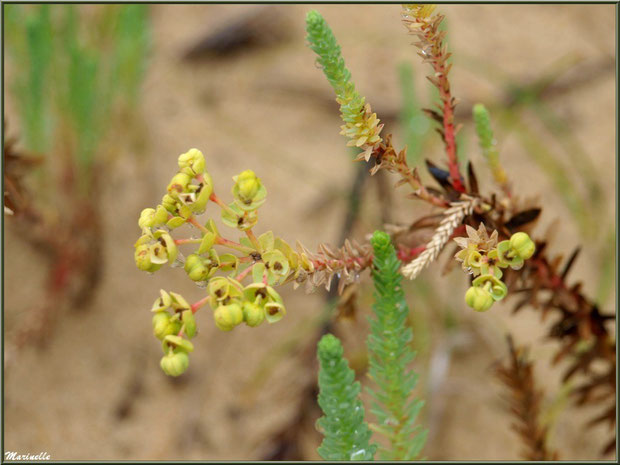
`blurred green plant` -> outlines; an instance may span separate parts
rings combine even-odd
[[[102,5],[88,12],[75,4],[55,5],[35,5],[9,4],[5,8],[7,26],[5,39],[12,62],[10,88],[16,98],[16,107],[21,123],[23,144],[26,149],[40,154],[54,152],[60,147],[87,186],[93,174],[92,167],[100,145],[119,113],[134,111],[136,107],[146,66],[150,40],[148,21],[148,5]]]
[[[19,236],[41,251],[49,263],[47,293],[40,306],[28,315],[29,319],[16,333],[14,345],[18,348],[35,338],[42,339],[58,318],[51,316],[64,307],[84,308],[96,289],[105,260],[102,250],[103,238],[99,187],[106,177],[106,166],[112,153],[117,153],[124,137],[134,136],[127,123],[127,117],[137,119],[141,84],[145,73],[150,41],[148,5],[113,4],[99,5],[51,4],[12,4],[4,5],[8,87],[20,136],[20,149],[5,147],[5,160],[10,188],[5,191],[5,201],[13,206],[11,225],[19,230]]]

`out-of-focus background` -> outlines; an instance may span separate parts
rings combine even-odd
[[[316,459],[320,437],[313,426],[320,413],[312,400],[316,327],[326,301],[323,290],[307,295],[288,286],[281,289],[289,314],[277,324],[219,332],[207,309],[197,312],[199,332],[188,372],[176,380],[166,377],[159,368],[160,344],[152,335],[150,307],[162,287],[197,301],[203,294],[179,269],[166,267],[150,277],[135,268],[132,245],[141,233],[136,222],[141,209],[158,204],[176,168],[176,157],[194,146],[204,151],[217,194],[229,200],[232,176],[251,167],[269,189],[256,232],[272,230],[293,244],[296,239],[313,251],[321,241],[338,245],[357,168],[340,134],[338,109],[331,90],[305,43],[305,13],[316,7],[332,27],[357,87],[394,135],[396,148],[408,143],[410,161],[422,169],[424,157],[443,165],[442,147],[430,121],[420,112],[435,96],[395,5],[161,5],[147,7],[80,5],[67,12],[67,5],[33,6],[5,5],[5,173],[15,190],[13,214],[4,216],[4,386],[5,450],[27,453],[46,452],[58,460],[206,459],[211,460]],[[584,248],[570,275],[608,312],[614,312],[615,282],[615,82],[615,5],[441,5],[454,65],[451,72],[453,94],[460,99],[456,118],[465,124],[459,139],[461,156],[475,163],[482,190],[494,189],[478,148],[470,116],[472,104],[483,101],[491,112],[502,159],[518,197],[544,207],[535,234],[556,228],[550,251],[567,255],[579,244]],[[567,401],[560,368],[551,364],[556,346],[546,338],[549,323],[529,308],[511,316],[512,300],[480,315],[464,306],[467,278],[459,271],[440,276],[448,254],[444,255],[407,289],[420,379],[416,394],[427,401],[420,420],[430,431],[424,456],[437,460],[516,460],[522,448],[491,365],[506,355],[505,334],[511,332],[517,342],[531,344],[537,384],[546,392],[544,408],[553,425],[549,440],[564,459],[595,459],[609,434],[605,427],[583,428],[596,411],[576,410]],[[372,285],[364,275],[355,319],[338,319],[333,328],[344,339],[346,354],[364,382],[364,351]],[[380,183],[366,182],[352,236],[360,241],[382,224]],[[404,223],[429,210],[400,189],[392,193],[391,223]],[[11,152],[32,162],[7,161],[7,138],[12,140]]]

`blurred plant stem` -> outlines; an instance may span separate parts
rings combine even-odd
[[[596,234],[598,229],[594,221],[592,209],[588,208],[570,180],[570,175],[561,163],[557,161],[547,146],[534,132],[517,112],[508,110],[498,112],[496,118],[500,123],[505,133],[514,131],[528,154],[531,158],[547,176],[561,197],[577,224],[582,235],[587,238],[591,238]]]
[[[601,307],[605,305],[611,292],[615,287],[617,269],[616,266],[616,231],[615,226],[612,225],[607,235],[601,248],[600,259],[601,267],[599,277],[599,284],[596,296],[596,300]]]
[[[593,227],[597,221],[603,221],[605,214],[605,202],[599,180],[599,174],[586,151],[577,138],[572,134],[570,124],[562,117],[546,102],[545,98],[552,90],[557,80],[582,62],[581,57],[574,54],[567,54],[555,61],[532,82],[524,84],[516,83],[513,78],[498,67],[487,61],[473,56],[461,56],[460,64],[469,68],[478,75],[483,74],[502,88],[507,101],[489,105],[493,113],[497,113],[505,131],[514,129],[531,159],[540,167],[559,193],[578,225],[580,231],[584,238],[589,239],[595,237],[599,228]],[[557,158],[548,141],[534,132],[525,121],[522,112],[529,109],[529,113],[540,121],[549,134],[560,146],[574,170],[567,170]],[[575,183],[583,183],[587,191],[586,200],[577,195]],[[571,89],[566,85],[559,89],[565,92]],[[599,66],[597,73],[607,68]]]
[[[398,73],[401,90],[401,98],[402,106],[400,114],[400,123],[404,131],[405,144],[407,145],[407,161],[410,166],[417,166],[421,160],[422,149],[427,135],[431,126],[429,120],[425,114],[421,111],[421,107],[415,92],[413,67],[410,62],[402,62],[398,67]]]

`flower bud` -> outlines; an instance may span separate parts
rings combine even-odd
[[[143,209],[140,215],[138,222],[139,227],[142,228],[148,227],[152,227],[154,223],[153,219],[155,215],[155,209],[151,208],[146,208],[144,209]]]
[[[177,205],[177,201],[170,195],[169,194],[165,194],[162,199],[162,205],[166,211],[167,211],[172,214],[176,214],[178,209]]]
[[[236,303],[226,305],[222,305],[217,308],[214,313],[214,318],[216,326],[223,331],[229,331],[239,324],[243,321],[243,312],[241,306]]]
[[[235,180],[236,182],[236,192],[240,200],[244,201],[249,200],[251,201],[258,191],[260,187],[260,181],[252,170],[245,170],[237,176]]]
[[[200,150],[193,148],[187,152],[182,154],[178,157],[178,163],[179,167],[183,173],[193,176],[204,173],[205,167],[205,160],[204,156]]]
[[[167,312],[158,312],[153,316],[152,321],[154,335],[159,339],[163,339],[166,335],[171,334],[167,332],[169,324],[170,316]]]
[[[140,228],[145,228],[156,227],[166,223],[168,216],[166,209],[162,205],[158,205],[157,209],[147,208],[142,210],[138,224]]]
[[[167,336],[172,335],[178,334],[181,328],[181,324],[178,317],[172,316],[166,312],[159,312],[154,315],[152,319],[153,329],[153,333],[156,338],[160,340],[164,340]]]
[[[243,310],[243,318],[246,324],[251,327],[255,327],[261,324],[265,318],[265,312],[264,308],[252,302],[247,301],[243,303],[242,312]]]
[[[535,245],[527,233],[521,232],[517,232],[511,236],[510,241],[510,247],[518,256],[524,260],[528,259],[532,257],[535,251]]]
[[[206,281],[217,269],[217,263],[214,263],[211,259],[195,254],[191,254],[186,259],[184,268],[190,279],[196,282]]]
[[[182,351],[171,351],[160,360],[160,365],[165,374],[171,376],[178,376],[185,372],[189,365],[189,358],[187,353]]]
[[[481,312],[487,311],[493,305],[494,301],[490,293],[486,290],[484,288],[471,286],[468,290],[465,295],[465,303],[476,311]]]
[[[191,181],[192,177],[185,173],[177,173],[171,180],[167,188],[168,193],[174,198],[179,194],[187,191],[188,186]]]
[[[254,210],[264,203],[266,196],[266,190],[260,180],[252,170],[247,170],[232,178],[235,182],[232,192],[239,207],[244,210]]]
[[[181,329],[181,323],[178,318],[179,317],[171,316],[165,312],[158,312],[153,317],[153,332],[156,338],[160,340],[165,340],[166,337],[173,336],[179,333]]]

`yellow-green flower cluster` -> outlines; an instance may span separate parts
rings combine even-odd
[[[155,313],[152,319],[153,333],[162,343],[162,349],[165,355],[161,359],[160,365],[165,374],[172,376],[178,376],[187,370],[189,363],[188,353],[193,351],[193,345],[189,340],[196,335],[197,330],[192,308],[182,296],[173,292],[168,293],[161,289],[160,296],[153,304],[151,311]]]
[[[526,260],[532,257],[535,252],[535,245],[527,233],[521,232],[513,234],[509,240],[497,242],[497,230],[490,237],[482,223],[477,231],[467,225],[468,238],[455,238],[455,242],[463,248],[455,256],[462,264],[463,269],[477,277],[473,280],[472,285],[465,294],[465,300],[468,306],[479,312],[487,311],[495,302],[503,299],[507,294],[507,287],[501,280],[503,273],[501,269],[509,267],[516,270],[520,269]]]
[[[208,292],[202,299],[190,306],[180,294],[162,291],[152,308],[154,334],[161,342],[165,354],[161,361],[161,368],[167,375],[178,376],[187,369],[193,345],[189,340],[197,334],[193,313],[208,303],[212,307],[215,324],[220,330],[229,331],[244,322],[251,327],[259,326],[264,320],[271,324],[278,321],[287,313],[282,299],[273,287],[290,281],[301,282],[315,269],[305,250],[298,243],[296,251],[270,231],[256,237],[251,229],[258,221],[257,209],[266,202],[267,190],[253,171],[246,170],[233,177],[232,202],[226,205],[214,192],[212,178],[206,170],[204,156],[198,149],[192,149],[178,157],[178,171],[172,178],[160,205],[142,210],[138,222],[142,234],[135,244],[135,261],[138,268],[153,273],[167,263],[182,266],[189,279]],[[246,234],[236,242],[225,238],[218,230],[212,217],[201,223],[195,216],[204,212],[210,200],[221,209],[221,218],[224,225]],[[186,222],[200,232],[200,237],[174,239],[172,235]],[[178,249],[181,245],[195,248],[185,259]],[[216,250],[216,246],[229,249],[225,251]],[[243,283],[245,279],[252,280],[248,285]]]

